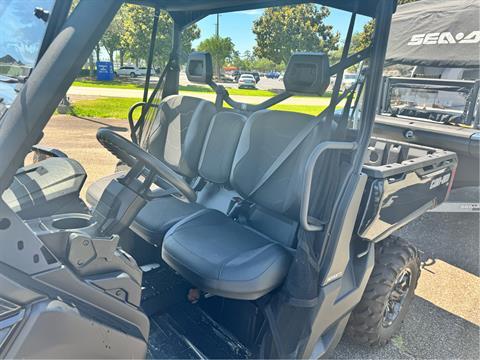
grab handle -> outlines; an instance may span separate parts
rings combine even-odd
[[[327,141],[316,146],[307,161],[304,179],[303,189],[304,189],[301,201],[300,214],[300,222],[305,231],[322,231],[325,224],[322,224],[317,221],[313,224],[314,219],[309,218],[310,199],[313,176],[314,169],[319,157],[327,150],[354,150],[358,147],[356,142],[343,142]]]

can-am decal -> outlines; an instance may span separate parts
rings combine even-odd
[[[441,185],[446,184],[448,183],[451,177],[451,175],[452,174],[448,173],[444,175],[436,178],[431,181],[429,189],[433,189]]]
[[[454,35],[450,32],[440,32],[421,34],[417,34],[413,35],[407,45],[412,46],[426,45],[449,44],[475,44],[480,42],[480,31],[473,31],[467,35],[461,32]]]

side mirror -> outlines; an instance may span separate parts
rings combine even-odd
[[[207,84],[211,83],[213,76],[213,72],[212,59],[210,53],[204,52],[194,52],[189,55],[187,63],[186,70],[186,74],[189,81],[194,83]]]

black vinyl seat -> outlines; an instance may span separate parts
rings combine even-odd
[[[228,111],[223,111],[214,115],[210,123],[202,150],[199,151],[200,157],[197,168],[198,176],[208,183],[223,186],[228,183],[236,148],[246,119],[244,115]],[[204,208],[203,203],[186,203],[174,197],[167,197],[150,201],[139,213],[131,226],[132,230],[143,239],[156,245],[161,244],[167,231],[178,222]],[[213,196],[217,195],[214,191]]]
[[[230,111],[221,111],[212,117],[206,130],[206,134],[200,150],[195,148],[184,151],[185,156],[191,151],[196,151],[198,161],[195,167],[195,174],[206,182],[222,186],[228,183],[235,152],[246,119],[244,115]],[[161,244],[166,233],[175,223],[205,207],[200,203],[186,203],[174,197],[167,197],[153,200],[147,203],[145,207],[141,210],[130,227],[141,238],[155,245]],[[89,203],[96,203],[110,181],[126,173],[120,172],[103,178],[90,186],[87,196]],[[198,131],[198,129],[189,128],[184,131]],[[191,122],[195,124],[198,120],[194,118]],[[176,171],[182,171],[181,167]]]
[[[187,279],[201,289],[223,297],[248,300],[257,299],[273,289],[282,281],[286,274],[291,260],[289,253],[279,244],[250,228],[240,225],[218,210],[204,209],[184,219],[171,229],[164,242],[162,255],[164,260]]]
[[[212,294],[235,299],[257,299],[280,285],[288,271],[291,255],[290,249],[271,238],[250,227],[234,221],[227,215],[214,210],[202,210],[182,220],[169,230],[165,236],[162,249],[162,258],[175,270],[197,287]],[[267,210],[297,221],[299,217],[302,192],[301,181],[303,176],[305,165],[314,147],[328,135],[326,122],[312,116],[292,113],[265,110],[255,113],[248,119],[240,139],[231,174],[230,184],[242,197]],[[252,192],[271,164],[294,137],[313,121],[321,122],[301,144],[258,190]]]
[[[293,250],[245,223],[237,222],[219,211],[202,210],[178,222],[166,235],[162,247],[162,257],[164,261],[199,289],[215,295],[236,299],[253,300],[265,295],[280,285],[288,272]],[[242,198],[270,212],[299,222],[303,191],[302,184],[307,162],[315,146],[329,138],[331,125],[324,118],[289,112],[262,110],[252,114],[246,122],[237,147],[230,177],[230,184]],[[324,92],[329,83],[328,60],[324,54],[304,54],[291,60],[287,69],[284,82],[287,90],[316,94]],[[285,157],[284,150],[291,147],[291,151]]]
[[[207,101],[194,97],[175,95],[164,99],[160,105],[156,118],[152,121],[145,124],[141,145],[146,150],[160,159],[180,175],[188,179],[193,179],[198,176],[198,165],[207,132],[212,118],[216,110],[214,105]],[[144,239],[155,244],[159,243],[169,228],[177,221],[202,208],[200,205],[185,203],[172,197],[157,199],[148,203],[140,212],[130,228]],[[87,191],[86,198],[90,205],[95,206],[106,188],[111,181],[124,175],[127,171],[120,171],[111,175],[102,178],[93,183]]]
[[[146,122],[140,146],[161,160],[180,175],[188,179],[192,179],[198,175],[198,164],[207,131],[211,120],[216,110],[213,104],[200,98],[178,95],[165,98],[161,103],[156,118],[152,121]],[[124,175],[125,172],[120,171],[114,174],[104,177],[94,182],[87,191],[87,201],[92,207],[96,205],[105,189],[112,180]]]
[[[213,195],[228,182],[236,147],[246,119],[243,115],[230,111],[218,111],[212,103],[193,97],[176,95],[165,98],[160,104],[155,120],[145,124],[140,145],[150,153],[157,157],[186,179],[194,181],[199,178],[208,183],[216,185]],[[202,203],[189,204],[172,197],[151,200],[139,213],[130,228],[143,239],[156,245],[160,244],[169,228],[179,221],[203,208]],[[187,68],[187,76],[191,82],[206,84],[211,82],[213,70],[209,54],[201,54],[202,64],[198,62],[198,53],[192,53],[189,58]],[[103,178],[91,185],[87,192],[87,200],[93,207],[98,202],[104,190],[112,180],[124,174],[124,172],[120,172]],[[210,206],[216,203],[226,210],[225,199],[212,199],[212,188],[199,197]],[[206,70],[199,75],[198,70]]]

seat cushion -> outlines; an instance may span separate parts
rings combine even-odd
[[[215,295],[236,299],[253,300],[266,294],[281,284],[288,271],[291,258],[290,254],[285,248],[259,233],[234,221],[222,213],[216,210],[204,209],[184,219],[171,228],[165,237],[162,249],[162,258],[175,270],[200,289]]]
[[[125,175],[127,171],[121,171],[101,178],[92,183],[87,190],[86,195],[86,200],[89,205],[94,206],[98,203],[104,191],[111,181]]]
[[[179,200],[169,195],[168,197],[156,199],[148,202],[145,206],[139,213],[129,228],[143,239],[155,245],[161,244],[166,233],[171,227],[181,220],[203,209],[202,206],[196,203],[187,203]]]
[[[179,200],[169,195],[168,197],[156,199],[148,202],[145,206],[139,213],[129,228],[143,239],[155,245],[160,245],[167,231],[176,223],[182,219],[204,208],[196,203],[187,203]],[[102,178],[92,184],[87,191],[87,202],[92,206],[96,205],[105,189],[111,181],[124,175],[126,172],[119,172]]]
[[[198,171],[199,175],[204,179],[210,182],[220,184],[224,184],[228,183],[234,156],[243,127],[247,119],[244,115],[230,111],[223,111],[218,113],[212,118],[208,132],[205,141],[200,160]]]

